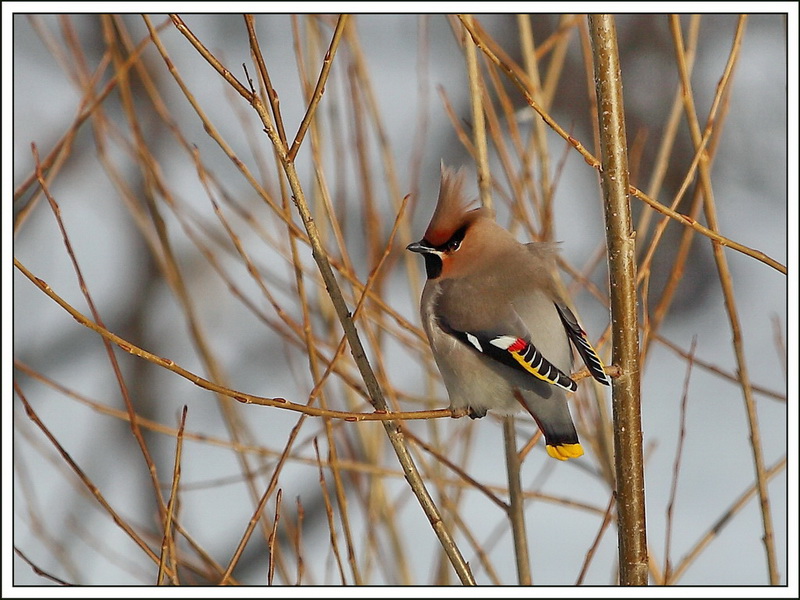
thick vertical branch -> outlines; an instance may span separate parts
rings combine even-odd
[[[648,578],[640,401],[640,374],[639,370],[635,248],[628,193],[629,184],[621,77],[614,19],[609,15],[591,15],[589,19],[593,50],[595,83],[597,92],[602,161],[602,185],[604,197],[611,294],[613,346],[613,361],[620,369],[620,376],[613,380],[613,400],[614,438],[617,491],[620,584],[625,585],[647,585]]]

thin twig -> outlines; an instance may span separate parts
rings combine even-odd
[[[173,585],[179,585],[177,570],[177,559],[173,528],[173,522],[176,509],[178,490],[181,472],[181,459],[185,425],[188,407],[184,405],[181,414],[176,438],[176,447],[170,496],[167,504],[159,567],[156,581],[157,585],[161,585],[165,569],[166,562],[170,557],[174,575],[172,579]]]
[[[764,263],[785,275],[787,274],[786,266],[762,252],[748,247],[721,235],[713,229],[704,226],[688,215],[682,214],[651,198],[646,194],[634,186],[630,186],[629,193],[647,204],[659,212],[668,216],[683,225],[691,228],[707,237],[722,246],[729,247]]]
[[[670,493],[666,511],[664,564],[663,575],[664,585],[669,585],[671,581],[672,562],[670,558],[673,527],[673,518],[682,456],[686,432],[686,419],[689,383],[692,370],[694,364],[693,360],[696,347],[697,338],[694,336],[691,344],[681,400],[679,421],[680,425]]]
[[[337,49],[349,15],[345,14],[341,14],[338,18],[335,30],[331,40],[330,45],[323,60],[322,67],[313,93],[305,114],[296,134],[291,147],[288,152],[287,156],[287,160],[294,161],[305,134],[315,113],[318,104],[322,97],[326,81]]]
[[[275,543],[277,539],[277,532],[279,521],[282,496],[282,489],[279,488],[276,495],[276,504],[272,530],[268,539],[268,554],[269,564],[268,568],[267,585],[273,586],[275,561]]]
[[[582,567],[575,585],[578,586],[582,585],[589,567],[599,545],[603,535],[613,518],[613,510],[615,502],[615,495],[612,491],[609,502],[599,529],[595,538],[585,557]]]
[[[318,465],[319,481],[319,485],[325,508],[331,548],[335,557],[342,585],[346,585],[346,579],[343,565],[339,550],[333,515],[333,511],[322,466],[322,462],[320,457],[318,443],[314,437],[313,445]]]
[[[112,507],[106,500],[98,488],[72,458],[40,419],[37,414],[27,400],[18,383],[14,381],[14,389],[24,406],[27,415],[32,422],[41,430],[64,460],[105,511],[111,516],[114,521],[145,553],[154,564],[159,565],[159,557],[142,538]],[[165,567],[167,575],[171,577],[173,573],[169,567]]]
[[[65,581],[43,570],[36,565],[20,550],[14,545],[14,551],[16,555],[20,557],[23,561],[27,563],[36,574],[60,585],[67,586],[75,585]]]
[[[513,63],[488,36],[477,23],[468,24],[460,17],[478,47],[496,64],[504,71],[518,88],[527,102],[555,132],[562,137],[582,155],[586,163],[600,171],[602,163],[585,148],[581,142],[570,135],[532,98],[530,90],[534,89],[527,77],[518,67],[512,68]],[[634,186],[630,186],[629,193],[644,201],[652,207],[682,224],[690,227],[723,245],[743,253],[769,265],[785,275],[786,267],[764,253],[733,241],[708,228],[701,225],[689,217],[672,210],[653,199]]]
[[[295,543],[295,550],[297,557],[297,569],[295,585],[299,586],[301,585],[304,571],[304,562],[302,548],[302,535],[303,529],[304,509],[299,496],[296,498],[297,512],[297,525],[296,529],[298,533]]]
[[[378,411],[387,411],[383,394],[367,358],[362,344],[333,272],[328,255],[321,243],[317,227],[308,207],[295,165],[286,148],[282,143],[268,114],[257,96],[243,88],[202,45],[177,17],[173,17],[173,21],[198,50],[239,93],[249,100],[261,119],[268,137],[273,144],[292,192],[292,197],[308,234],[313,257],[317,264],[338,317],[348,339],[351,352],[364,381],[373,404]],[[402,434],[396,422],[385,420],[384,426],[407,476],[409,483],[423,508],[462,582],[475,584],[467,564],[446,527],[415,466],[403,443]],[[312,110],[307,118],[314,116]]]
[[[262,518],[264,509],[276,486],[277,477],[273,477],[260,497],[236,548],[233,553],[223,574],[217,583],[219,585],[224,585],[229,584],[234,570],[242,556],[245,548],[251,537],[254,530]],[[255,480],[251,475],[250,479]],[[239,452],[236,456],[240,456]],[[268,534],[267,539],[270,539]]]
[[[444,454],[411,433],[406,431],[406,437],[436,458],[438,462],[444,465],[458,475],[460,479],[484,494],[491,501],[499,507],[505,512],[509,512],[509,505],[502,500],[490,489],[473,478],[462,468],[447,458]]]
[[[257,65],[259,75],[267,91],[267,96],[270,102],[279,137],[285,145],[287,140],[280,110],[280,105],[278,96],[273,87],[265,65],[255,29],[255,25],[253,15],[247,13],[244,17],[248,33],[249,41],[251,48],[251,54]]]
[[[463,15],[458,16],[464,26],[469,32],[476,46],[484,52],[488,58],[504,71],[518,88],[527,102],[542,118],[552,129],[579,151],[589,165],[599,170],[600,162],[577,140],[569,135],[531,96],[530,90],[534,88],[523,71],[516,66],[512,67],[513,62],[507,56],[476,22],[467,22]]]
[[[41,162],[41,168],[51,179],[55,174],[56,170],[69,155],[72,148],[72,144],[80,128],[95,112],[116,88],[121,78],[135,65],[139,63],[140,55],[149,44],[149,40],[145,39],[129,55],[123,63],[117,66],[114,74],[99,93],[95,93],[93,89],[94,83],[100,80],[109,63],[109,56],[104,57],[89,80],[85,83],[84,97],[81,102],[79,111],[69,128],[53,147],[46,157]],[[14,202],[18,201],[22,197],[37,178],[35,170],[16,187],[14,193]],[[31,200],[19,213],[15,219],[14,229],[15,233],[26,217],[33,210],[34,204]],[[152,29],[156,31],[164,26],[163,25]]]
[[[752,485],[736,499],[717,521],[710,526],[707,531],[684,556],[675,568],[671,577],[672,583],[676,584],[689,567],[706,547],[713,541],[718,538],[725,527],[731,522],[735,515],[741,511],[750,499],[757,495],[758,481]],[[764,474],[767,481],[771,480],[774,476],[786,468],[787,460],[785,455],[766,469]]]
[[[129,416],[129,421],[132,433],[137,442],[149,473],[160,517],[163,518],[166,508],[160,490],[156,466],[137,421],[137,417],[130,394],[117,358],[109,341],[103,338],[104,347],[110,362]],[[65,247],[75,271],[79,286],[96,323],[104,327],[100,314],[90,294],[61,216],[61,210],[59,205],[51,194],[45,181],[36,145],[32,145],[33,154],[36,166],[36,174],[37,180],[48,201],[60,229]]]

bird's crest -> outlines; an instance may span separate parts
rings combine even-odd
[[[466,173],[464,169],[454,170],[442,164],[440,189],[436,208],[424,236],[425,240],[434,246],[439,246],[447,242],[456,231],[468,222],[466,218],[469,202],[464,197],[463,187]]]

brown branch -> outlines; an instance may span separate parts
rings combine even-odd
[[[200,53],[255,109],[274,148],[292,192],[292,197],[308,235],[313,257],[316,262],[334,308],[348,341],[353,358],[365,383],[371,402],[377,411],[388,411],[383,393],[370,364],[335,276],[327,253],[321,242],[318,229],[307,203],[294,161],[279,136],[265,107],[256,94],[247,91],[202,45],[177,16],[172,16],[174,23]],[[405,446],[399,425],[393,420],[384,420],[383,423],[390,441],[406,474],[409,483],[458,575],[464,584],[475,584],[474,579],[467,564],[447,528],[444,524],[438,510]],[[312,99],[307,112],[307,118],[311,120],[318,104]],[[324,88],[323,77],[320,84]]]
[[[608,527],[612,520],[613,510],[615,502],[615,495],[613,492],[610,497],[609,502],[599,529],[592,545],[587,552],[587,553],[576,583],[576,587],[582,585],[586,574],[604,533]]]
[[[756,482],[741,494],[722,515],[718,520],[714,522],[708,530],[684,556],[674,570],[670,578],[673,584],[677,583],[684,573],[705,548],[720,535],[723,529],[729,524],[736,514],[740,512],[751,498],[757,495],[759,482]],[[778,473],[786,469],[787,459],[785,455],[765,470],[765,478],[768,482]]]
[[[176,566],[177,560],[176,546],[174,541],[173,524],[176,507],[181,470],[181,460],[187,412],[188,408],[184,404],[181,414],[176,438],[176,448],[171,489],[166,511],[158,574],[156,579],[157,585],[161,585],[167,561],[170,556],[173,570],[173,576],[172,581],[173,585],[179,585]]]
[[[646,194],[634,186],[629,186],[629,193],[633,195],[661,213],[668,216],[683,225],[692,228],[722,246],[729,247],[764,263],[783,274],[787,274],[787,267],[781,263],[762,252],[748,247],[719,234],[714,230],[704,226],[691,217],[676,211],[651,198]]]
[[[524,499],[520,475],[521,463],[516,446],[516,438],[514,420],[514,416],[505,416],[503,420],[503,427],[506,467],[509,486],[509,503],[507,513],[511,526],[519,585],[528,586],[533,584],[530,566],[530,558],[528,548],[528,540],[524,515]]]
[[[279,521],[282,496],[282,489],[278,489],[276,497],[276,502],[275,515],[273,521],[273,526],[268,541],[268,550],[269,562],[267,583],[271,586],[273,584],[275,561],[275,543],[277,539],[277,530]]]
[[[104,347],[119,387],[122,398],[129,416],[129,421],[132,433],[140,449],[150,476],[158,510],[162,518],[166,509],[160,490],[156,466],[137,421],[137,417],[129,391],[113,349],[108,340],[103,339]],[[105,326],[90,293],[77,259],[61,216],[60,206],[52,195],[45,181],[37,147],[32,144],[32,149],[36,166],[36,178],[47,199],[56,220],[63,239],[64,246],[71,261],[82,293],[96,322],[100,326]]]
[[[521,69],[512,67],[513,62],[502,50],[483,30],[477,22],[468,22],[462,14],[458,16],[464,26],[469,32],[476,46],[484,52],[488,58],[504,71],[520,91],[527,102],[542,118],[552,129],[579,151],[589,165],[595,168],[600,169],[600,162],[577,140],[569,135],[533,98],[530,91],[534,89],[527,77]]]
[[[112,507],[97,487],[63,447],[42,421],[27,400],[18,383],[14,381],[14,388],[23,405],[28,417],[43,433],[64,460],[105,511],[109,514],[113,520],[144,552],[155,564],[159,564],[159,558],[146,542]],[[172,576],[172,571],[166,567],[167,575]]]
[[[14,553],[18,556],[26,563],[27,563],[36,574],[62,586],[72,586],[73,584],[65,581],[45,571],[32,562],[24,553],[15,546],[14,547]]]
[[[613,363],[621,369],[620,377],[612,380],[615,460],[616,472],[620,584],[625,585],[646,585],[648,581],[648,568],[645,515],[641,418],[636,283],[635,240],[631,223],[625,126],[621,76],[614,18],[610,15],[591,15],[589,21],[593,49],[602,157],[602,184],[604,197],[610,280],[613,341]]]
[[[479,192],[482,205],[488,208],[492,208],[491,186],[491,176],[488,163],[488,146],[485,127],[485,117],[483,105],[484,86],[477,60],[477,53],[475,44],[471,42],[464,44],[471,102],[472,122],[472,128],[473,138],[477,155],[475,158],[477,167]],[[473,19],[472,15],[460,15],[461,22],[472,24]]]
[[[758,418],[749,377],[749,371],[744,354],[741,330],[735,299],[732,276],[720,242],[712,237],[712,247],[729,320],[738,372],[740,379],[749,430],[759,496],[769,581],[771,585],[777,585],[779,580],[771,511],[766,481],[766,474]],[[683,90],[684,108],[695,150],[700,150],[703,137],[698,121],[686,65],[682,58],[684,54],[681,28],[678,15],[671,15],[670,23]],[[716,208],[707,157],[704,152],[699,163],[700,184],[704,198],[704,212],[711,231],[716,231],[718,227]],[[721,88],[730,75],[741,45],[746,17],[741,14],[723,78],[720,83]]]
[[[673,516],[682,457],[684,448],[686,432],[686,420],[689,384],[691,374],[694,364],[694,357],[697,339],[694,335],[691,346],[681,400],[680,410],[678,439],[669,499],[666,511],[665,535],[666,537],[664,555],[663,584],[667,585],[671,583],[672,565],[670,557],[673,528]]]
[[[535,88],[521,69],[512,67],[513,63],[477,23],[468,23],[460,16],[461,22],[470,33],[477,47],[483,51],[491,61],[503,70],[520,91],[527,102],[557,134],[563,138],[580,153],[588,164],[601,171],[601,162],[585,148],[581,142],[570,135],[551,117],[543,107],[533,99],[531,90]],[[681,223],[724,245],[754,258],[786,274],[786,267],[762,252],[755,250],[724,237],[717,232],[705,227],[688,217],[669,209],[648,196],[634,186],[630,186],[630,193],[664,214]]]
[[[324,58],[322,67],[313,93],[305,114],[296,134],[291,147],[288,152],[287,160],[294,161],[300,146],[304,138],[316,110],[318,104],[322,97],[331,66],[343,32],[348,20],[348,14],[341,14],[338,19],[335,30],[328,49]]]

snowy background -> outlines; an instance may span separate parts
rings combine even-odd
[[[464,56],[444,15],[357,15],[356,27],[400,183],[400,195],[416,193],[410,231],[419,238],[434,204],[440,162],[474,169],[443,108],[440,85],[463,123],[471,120]],[[185,317],[99,158],[90,123],[85,124],[52,188],[89,288],[108,329],[196,373],[208,375],[191,342]],[[758,13],[748,19],[712,175],[722,234],[787,264],[787,18]],[[4,440],[13,434],[13,490],[13,544],[41,569],[74,584],[153,585],[155,568],[89,496],[27,415],[4,379]],[[674,566],[754,482],[754,470],[741,387],[695,365],[688,389],[685,443],[671,530]],[[302,352],[288,345],[235,298],[164,206],[167,226],[197,313],[232,388],[304,403],[312,386]],[[159,547],[151,482],[127,422],[89,407],[16,369],[12,375],[39,416],[112,505]],[[586,503],[600,511],[581,511],[556,503],[529,501],[526,512],[534,584],[574,585],[610,497],[592,456],[560,465],[549,461],[539,447],[528,455],[521,474],[525,488]],[[779,395],[754,394],[767,467],[787,455],[787,278],[758,261],[731,250],[725,252],[732,272],[746,358],[753,383]],[[31,142],[45,155],[75,120],[82,93],[42,37],[65,43],[58,17],[13,15],[13,189],[32,173]],[[125,409],[99,337],[83,328],[15,269],[13,276],[13,358],[69,389],[115,409]],[[629,139],[641,145],[633,183],[645,189],[678,81],[667,17],[662,14],[617,16]],[[233,451],[188,439],[183,454],[181,522],[224,567],[254,510]],[[663,568],[668,503],[678,439],[686,361],[662,344],[652,343],[642,379],[648,541],[655,561]],[[697,236],[675,302],[659,334],[686,352],[696,338],[696,357],[729,373],[736,372],[729,324],[709,242]],[[547,133],[557,174],[554,226],[565,260],[580,270],[604,242],[597,174],[552,132]],[[305,583],[339,584],[310,438],[318,436],[322,457],[327,453],[322,423],[312,419],[299,434],[298,453],[310,461],[291,460],[280,477],[286,521],[294,521],[295,498],[305,505],[303,543]],[[685,585],[765,585],[768,579],[758,500],[752,497],[719,532],[678,581]],[[139,414],[174,428],[182,405],[189,406],[187,430],[229,440],[215,397],[170,372],[117,351]],[[183,79],[239,156],[260,173],[240,118],[264,148],[267,143],[246,106],[170,24],[159,33]],[[43,198],[14,236],[14,257],[85,314],[89,314],[52,213]],[[261,202],[207,134],[152,46],[144,59],[181,131],[236,199],[258,216]],[[290,16],[257,15],[258,33],[289,132],[303,115]],[[401,477],[387,476],[415,585],[434,582],[441,554],[433,532]],[[443,441],[472,429],[470,450],[447,455],[485,485],[506,485],[500,420],[476,422],[442,420],[436,427]],[[194,164],[154,118],[142,122],[163,173],[187,210],[212,223],[213,211]],[[692,81],[699,118],[706,116],[730,50],[736,16],[704,15]],[[467,492],[457,512],[487,551],[502,584],[516,583],[511,537],[504,516],[484,495]],[[580,39],[574,35],[550,113],[574,137],[593,147]],[[243,81],[242,62],[255,74],[241,15],[185,15],[190,28]],[[298,415],[270,408],[236,405],[235,409],[264,447],[281,449]],[[390,380],[411,397],[427,396],[422,359],[389,340],[382,353]],[[769,483],[779,574],[787,582],[787,474],[784,468]],[[417,300],[409,291],[399,242],[382,295],[393,309],[418,326]],[[106,49],[98,16],[87,14],[68,19],[93,71]],[[617,532],[612,526],[603,536],[584,582],[598,586],[614,583]],[[266,542],[257,532],[234,573],[239,583],[265,584]],[[684,120],[660,199],[670,202],[693,155]],[[371,142],[366,159],[374,169],[375,208],[390,227],[396,210],[385,185],[378,145]],[[347,100],[345,72],[351,58],[341,49],[320,111],[337,111]],[[367,250],[359,219],[343,216],[347,245],[359,278],[368,277]],[[327,173],[343,215],[362,202],[353,170]],[[592,339],[608,326],[608,310],[580,288],[574,299]],[[171,435],[146,434],[167,495],[175,443]],[[480,14],[479,21],[510,52],[517,52],[514,16]],[[663,286],[682,229],[673,223],[654,266],[651,294]],[[353,497],[349,514],[357,547],[362,549],[375,517]],[[270,312],[237,257],[225,254],[226,267],[264,312]],[[138,167],[121,141],[105,150],[129,181],[139,181]],[[12,581],[17,585],[49,584],[15,555]],[[275,287],[279,301],[291,311],[292,270],[282,265]],[[532,16],[535,41],[543,40],[558,27],[558,14]],[[259,265],[270,265],[281,258],[239,229]],[[130,133],[116,91],[107,101],[106,117]],[[390,567],[372,569],[369,584],[397,584],[400,576]],[[122,17],[136,44],[148,34],[140,15]],[[459,536],[479,584],[492,583],[468,544]],[[314,187],[309,151],[297,160],[304,187]],[[4,176],[4,239],[9,231],[11,181]],[[608,278],[603,260],[590,279],[605,294]],[[443,388],[436,383],[432,408],[448,405]],[[327,402],[341,410],[349,409],[332,386]],[[411,422],[408,429],[426,440],[432,430]],[[354,138],[352,123],[330,137]],[[399,469],[386,443],[384,465]],[[534,425],[519,418],[518,428],[530,436]],[[502,203],[497,218],[506,225],[511,217]],[[263,490],[270,473],[261,473],[255,488]],[[270,523],[276,506],[272,500],[265,511]],[[324,27],[320,38],[327,44],[332,29]],[[344,455],[349,434],[339,430]],[[347,424],[379,430],[378,424]],[[400,402],[403,411],[422,408]],[[341,164],[326,156],[328,168]]]

